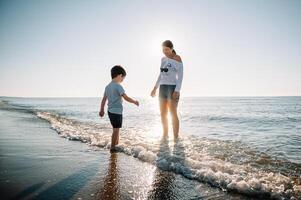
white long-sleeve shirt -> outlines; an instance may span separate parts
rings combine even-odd
[[[174,59],[169,58],[167,57],[163,57],[161,60],[160,73],[156,82],[156,83],[155,87],[157,88],[161,85],[176,85],[175,91],[179,92],[181,89],[182,82],[183,78],[183,63],[179,62]]]

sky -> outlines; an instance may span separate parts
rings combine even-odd
[[[183,58],[184,74],[181,96],[301,96],[301,0],[228,0],[164,1],[90,0],[0,0],[0,96],[41,97],[101,97],[105,86],[111,81],[110,68],[117,64],[122,65],[128,73],[122,85],[129,96],[140,97],[148,97],[159,74],[160,61],[163,56],[161,43],[167,39],[171,40],[177,53]]]

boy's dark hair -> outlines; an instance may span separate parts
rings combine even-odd
[[[116,77],[121,74],[124,78],[126,76],[126,72],[122,66],[118,65],[117,65],[115,66],[111,69],[111,75],[112,79]]]

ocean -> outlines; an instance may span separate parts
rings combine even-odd
[[[178,111],[180,122],[180,139],[176,141],[173,140],[171,125],[168,140],[162,140],[162,134],[158,98],[139,98],[140,106],[137,107],[124,101],[123,127],[121,130],[119,150],[121,154],[133,157],[139,161],[148,163],[161,170],[180,175],[186,179],[208,184],[212,187],[218,188],[222,191],[242,194],[247,196],[282,199],[301,198],[301,97],[182,97],[179,102]],[[98,114],[101,98],[24,98],[0,97],[1,103],[8,105],[4,109],[12,109],[33,114],[46,121],[61,136],[70,140],[76,140],[98,148],[108,149],[110,144],[111,128],[108,117],[100,118]]]

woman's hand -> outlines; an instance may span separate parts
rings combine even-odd
[[[151,97],[155,97],[156,95],[156,88],[154,88],[151,92]]]
[[[174,100],[175,100],[179,99],[180,93],[176,91],[174,91],[172,97]]]

